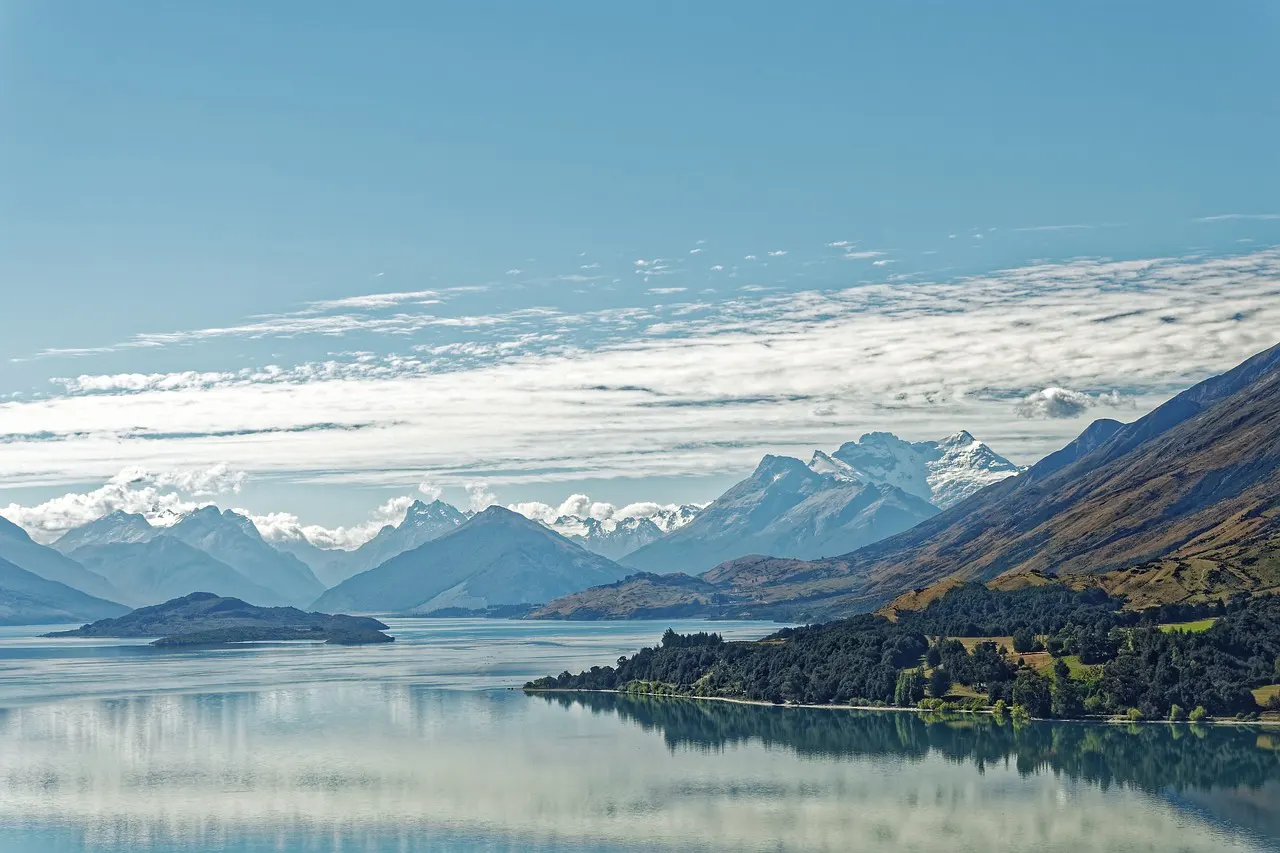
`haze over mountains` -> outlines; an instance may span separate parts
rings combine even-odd
[[[1280,589],[1280,349],[1279,345],[1252,358],[1227,373],[1200,383],[1129,425],[1103,420],[1088,427],[1076,441],[1024,472],[984,488],[909,529],[861,549],[829,559],[801,560],[773,556],[741,558],[702,573],[700,579],[719,593],[718,605],[699,611],[796,619],[818,619],[872,609],[901,593],[946,579],[978,580],[1025,575],[1101,575],[1097,582],[1130,594],[1158,589],[1151,601],[1190,600],[1235,589]],[[618,613],[613,596],[596,589],[547,605],[548,614],[570,614],[581,608]],[[632,603],[645,601],[643,586],[651,586],[651,598],[670,608],[680,603],[672,582],[638,578],[626,591]]]
[[[541,524],[505,508],[492,506],[443,536],[404,553],[367,572],[352,577],[325,593],[316,603],[317,608],[337,611],[426,613],[449,608],[482,609],[492,605],[542,602],[596,584],[613,582],[628,573],[623,567],[570,541]]]
[[[937,442],[906,442],[888,433],[873,433],[809,460],[767,455],[747,478],[704,507],[687,506],[631,517],[591,517],[584,497],[570,513],[537,504],[538,520],[495,506],[473,516],[440,501],[412,503],[403,519],[352,551],[327,551],[302,540],[268,543],[246,515],[209,505],[158,528],[141,516],[116,512],[67,533],[49,549],[0,518],[0,619],[95,618],[116,606],[149,604],[201,590],[261,604],[382,613],[424,613],[537,604],[535,615],[577,618],[705,614],[811,620],[873,609],[901,593],[944,581],[1053,576],[1082,577],[1140,601],[1191,600],[1232,590],[1280,588],[1280,355],[1280,345],[1192,388],[1130,424],[1097,420],[1065,447],[1023,471],[964,431]]]
[[[603,582],[617,581],[635,567],[679,567],[698,572],[751,552],[812,558],[840,553],[910,527],[939,511],[929,498],[946,503],[1018,469],[964,432],[939,442],[908,443],[884,432],[844,444],[832,456],[817,451],[808,465],[790,457],[766,457],[754,473],[706,507],[634,504],[636,515],[618,513],[606,506],[601,518],[585,496],[574,496],[557,510],[538,504],[521,505],[536,521],[497,507],[473,517],[440,500],[412,503],[398,525],[387,525],[360,547],[349,551],[323,549],[299,537],[268,543],[247,515],[210,506],[163,520],[168,526],[155,526],[139,513],[114,512],[65,533],[51,549],[37,544],[12,524],[8,542],[30,562],[130,607],[153,604],[202,590],[267,606],[286,605],[402,612],[538,603]],[[435,550],[422,547],[465,528],[467,533]]]

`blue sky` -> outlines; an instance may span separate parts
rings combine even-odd
[[[0,352],[0,505],[32,507],[60,494],[90,492],[126,467],[172,489],[194,470],[224,472],[238,492],[217,500],[333,525],[352,524],[419,482],[461,504],[476,495],[553,502],[576,490],[611,502],[708,500],[767,452],[832,446],[875,427],[922,439],[968,429],[1017,461],[1030,462],[1101,415],[1132,417],[1180,388],[1275,341],[1280,208],[1279,7],[1269,2],[1188,3],[646,4],[348,4],[0,2],[0,271],[6,317]],[[1065,410],[1025,402],[1051,386],[1079,394]]]

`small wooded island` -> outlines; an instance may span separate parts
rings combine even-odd
[[[800,628],[786,628],[756,642],[726,642],[715,633],[680,635],[668,629],[659,645],[575,675],[567,672],[528,683],[525,690],[612,691],[804,705],[837,705],[1007,712],[1015,717],[1062,718],[1119,716],[1131,719],[1199,720],[1208,716],[1251,719],[1280,712],[1280,596],[1264,594],[1224,601],[1133,610],[1095,586],[1077,590],[1042,576],[1035,585],[1007,591],[978,584],[951,585],[908,594],[881,612]]]
[[[120,617],[99,620],[74,630],[50,633],[46,637],[109,637],[113,638],[158,637],[151,645],[162,646],[215,645],[242,642],[305,640],[347,645],[392,642],[394,638],[382,632],[389,627],[375,618],[302,611],[292,607],[259,607],[237,599],[204,592],[197,592],[156,605],[140,608]]]

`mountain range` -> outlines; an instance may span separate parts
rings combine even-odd
[[[402,612],[423,613],[454,608],[481,609],[493,605],[543,602],[597,584],[612,582],[627,574],[623,567],[566,539],[543,525],[500,506],[491,506],[449,533],[399,555],[330,589],[316,601],[315,608],[323,610],[384,613]]]
[[[24,569],[5,559],[0,559],[0,625],[17,625],[79,622],[119,616],[127,612],[128,608],[112,602],[93,597],[82,591],[56,581],[49,580]]]
[[[1029,469],[981,489],[909,529],[847,554],[816,560],[753,556],[727,562],[699,575],[721,595],[717,613],[811,620],[873,609],[905,591],[922,589],[940,581],[1027,577],[1084,576],[1134,595],[1160,584],[1163,600],[1181,600],[1176,596],[1211,595],[1235,588],[1280,589],[1280,349],[1279,345],[1180,394],[1135,422],[1096,421],[1070,444]],[[640,580],[652,586],[654,598],[672,607],[671,584]],[[549,603],[551,613],[573,612],[574,600]],[[611,602],[588,590],[595,609],[608,609]],[[633,601],[644,598],[635,587],[628,591]]]

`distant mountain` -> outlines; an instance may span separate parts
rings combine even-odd
[[[161,535],[148,540],[84,546],[71,553],[75,560],[108,579],[118,591],[122,602],[134,607],[152,605],[180,597],[197,589],[242,599],[261,606],[281,605],[285,599],[281,594],[251,581],[232,567],[174,537]]]
[[[847,442],[829,456],[818,451],[810,465],[817,471],[856,479],[862,482],[895,486],[942,509],[949,507],[987,486],[1023,471],[964,430],[939,441],[909,442],[887,432],[868,433],[855,442]]]
[[[594,553],[616,560],[664,536],[664,531],[650,518],[633,518],[601,520],[589,517],[563,516],[548,525],[553,530]]]
[[[450,504],[435,499],[430,504],[416,501],[407,509],[401,524],[384,526],[373,538],[358,548],[351,551],[321,549],[304,540],[288,540],[270,543],[278,549],[293,554],[313,569],[317,578],[326,586],[333,586],[352,576],[373,568],[399,554],[417,547],[455,529],[466,521],[466,516]]]
[[[534,609],[528,614],[528,618],[580,620],[684,618],[711,615],[719,605],[728,603],[721,590],[703,580],[678,573],[663,575],[648,573],[636,573],[614,583],[593,587],[561,597]]]
[[[500,604],[537,603],[594,585],[615,581],[628,573],[621,566],[570,541],[525,516],[494,505],[447,534],[397,556],[375,568],[347,580],[322,595],[313,605],[319,609],[361,612],[427,612],[454,607],[471,609]]]
[[[213,505],[193,511],[166,531],[165,535],[179,540],[229,566],[253,583],[276,592],[283,601],[299,605],[308,603],[325,590],[309,567],[293,555],[284,553],[268,545],[248,518],[230,510],[220,511]]]
[[[51,548],[34,542],[22,528],[0,516],[0,558],[43,578],[61,583],[100,599],[116,601],[117,592],[106,579],[86,569],[74,560]]]
[[[68,530],[51,546],[67,556],[79,548],[120,543],[136,543],[148,541],[160,531],[151,525],[143,515],[129,513],[122,511],[116,511],[81,526]]]
[[[46,635],[52,637],[160,637],[152,644],[164,646],[202,645],[257,641],[302,640],[343,644],[384,643],[394,639],[381,632],[388,627],[377,620],[365,617],[306,612],[290,607],[258,607],[232,597],[224,597],[205,592],[196,592],[160,604],[137,609],[121,617],[104,619],[74,630]]]
[[[697,514],[692,521],[620,560],[624,565],[648,572],[704,572],[727,560],[754,554],[809,558],[843,553],[906,529],[938,512],[935,507],[895,486],[868,483],[841,471],[818,471],[791,457],[766,456],[750,477],[737,484]]]
[[[127,607],[97,598],[61,583],[45,579],[6,560],[0,558],[0,625],[14,625],[72,623],[122,615],[128,611]]]
[[[1020,572],[1091,574],[1143,566],[1155,560],[1200,562],[1199,574],[1230,573],[1232,585],[1245,579],[1255,588],[1280,587],[1280,561],[1266,550],[1280,536],[1280,346],[1275,346],[1226,373],[1194,386],[1133,423],[1119,426],[1109,420],[1091,425],[1076,441],[1016,477],[998,482],[908,531],[837,559],[809,562],[754,560],[718,567],[714,583],[750,601],[753,612],[830,615],[872,608],[907,590],[924,588],[948,576],[977,581]]]

